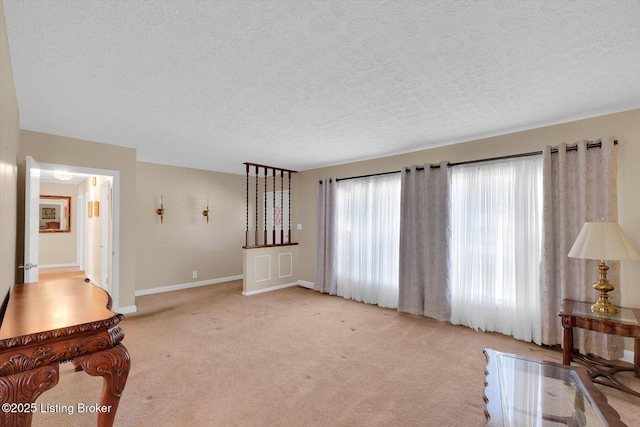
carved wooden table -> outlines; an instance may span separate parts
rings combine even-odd
[[[639,397],[639,393],[619,382],[614,376],[617,372],[626,371],[634,371],[635,376],[640,378],[640,309],[634,309],[622,307],[618,307],[618,312],[610,315],[606,314],[593,313],[590,308],[591,303],[577,301],[566,299],[563,303],[559,316],[561,316],[564,331],[563,340],[563,364],[569,365],[573,359],[585,365],[589,372],[594,382],[616,388]],[[632,368],[618,363],[592,358],[573,351],[573,327],[596,331],[604,333],[634,338],[634,363]]]
[[[486,403],[485,412],[487,420],[486,426],[535,426],[556,425],[579,426],[603,426],[618,427],[627,426],[620,419],[619,414],[608,404],[606,396],[594,386],[586,370],[581,367],[566,366],[562,364],[486,349],[484,351],[487,359],[484,398]]]
[[[47,282],[14,285],[11,289],[0,328],[0,426],[30,426],[33,413],[39,412],[35,403],[37,397],[57,384],[59,379],[59,363],[72,360],[76,369],[93,376],[102,376],[104,380],[100,404],[94,412],[98,412],[97,426],[112,426],[118,405],[130,369],[130,357],[125,347],[120,343],[125,336],[118,324],[124,316],[111,311],[111,298],[105,290],[79,279],[67,279]]]

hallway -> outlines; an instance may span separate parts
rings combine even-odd
[[[63,279],[78,278],[86,278],[85,272],[78,267],[57,267],[55,268],[44,268],[40,269],[39,276],[39,281],[46,281]]]

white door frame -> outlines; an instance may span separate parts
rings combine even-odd
[[[100,194],[99,198],[100,202],[100,257],[101,261],[100,270],[100,286],[104,289],[111,293],[109,282],[110,282],[109,254],[110,250],[109,221],[110,209],[109,191],[111,186],[109,181],[105,181],[100,184]]]
[[[86,266],[86,226],[87,206],[86,204],[87,194],[83,193],[78,196],[78,200],[76,212],[77,241],[77,262],[81,270],[85,272]]]
[[[26,156],[26,162],[25,185],[25,220],[24,243],[24,264],[18,267],[24,269],[24,283],[33,283],[39,280],[39,222],[40,182],[40,172],[41,166],[30,156]]]

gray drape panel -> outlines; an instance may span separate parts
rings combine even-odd
[[[450,176],[446,161],[442,162],[439,168],[432,169],[427,163],[420,171],[417,166],[402,169],[401,219],[400,226],[400,262],[399,285],[399,311],[430,317],[442,321],[450,320],[449,254],[450,234]]]
[[[335,186],[337,185],[335,179],[324,179],[318,184],[317,201],[317,208],[316,259],[316,265],[314,289],[322,293],[327,293],[333,295],[337,295],[337,239],[336,224],[337,218],[336,201],[337,199]]]
[[[563,329],[558,314],[562,299],[596,302],[596,293],[591,286],[598,278],[597,266],[599,261],[569,258],[568,253],[585,222],[606,221],[617,222],[617,192],[616,183],[617,165],[613,138],[603,138],[601,149],[587,149],[587,141],[579,141],[577,150],[568,152],[566,144],[559,145],[557,154],[552,154],[549,145],[543,151],[543,192],[544,204],[543,215],[541,276],[542,320],[542,342],[550,345],[562,343]],[[623,341],[621,337],[576,329],[574,336],[574,345],[582,354],[593,353],[608,359],[617,359],[623,356]],[[615,285],[619,284],[619,262],[607,262],[610,267],[608,278]],[[620,302],[618,287],[610,295],[615,304]]]

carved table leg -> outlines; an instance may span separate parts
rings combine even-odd
[[[0,426],[31,426],[32,419],[32,415],[36,410],[35,402],[38,396],[55,386],[58,382],[59,378],[59,363],[56,362],[51,364],[42,366],[32,369],[0,377],[0,404],[2,408],[0,411]]]
[[[128,352],[122,344],[118,344],[115,346],[105,350],[81,356],[74,358],[73,362],[76,368],[80,367],[88,374],[94,376],[102,376],[104,380],[102,394],[100,404],[101,410],[98,415],[98,427],[111,427],[113,423],[118,406],[120,398],[124,389],[130,367],[130,357]]]
[[[570,365],[572,357],[573,349],[573,330],[571,324],[570,319],[562,318],[562,325],[564,330],[563,339],[563,365]]]

